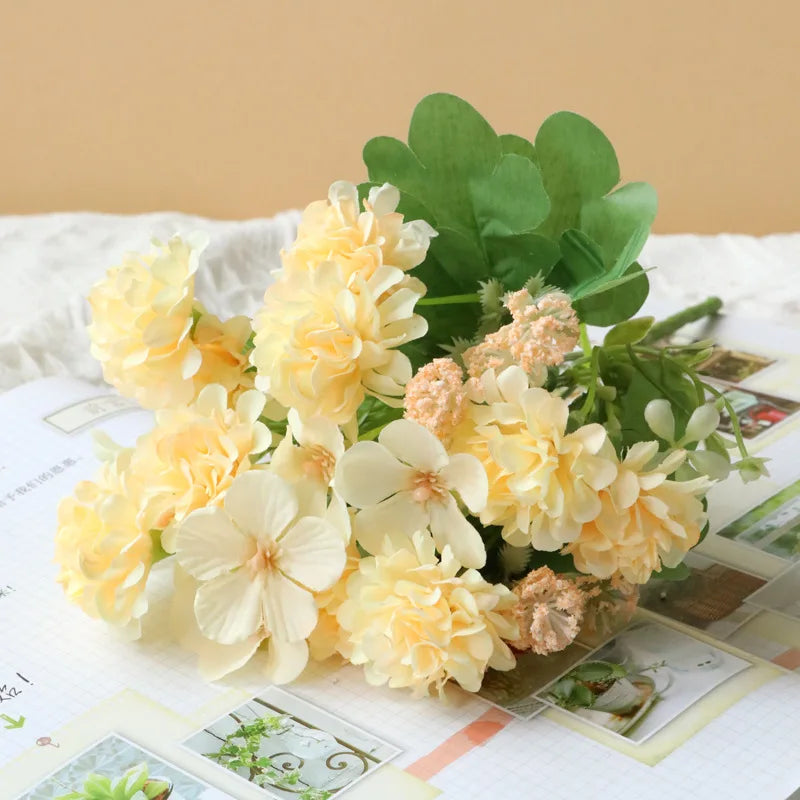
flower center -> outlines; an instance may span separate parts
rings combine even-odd
[[[412,494],[413,498],[416,502],[423,503],[433,500],[440,502],[444,500],[447,494],[447,488],[441,483],[437,474],[428,472],[418,472],[414,477]]]
[[[255,554],[245,563],[245,567],[248,571],[252,579],[265,572],[269,572],[275,570],[277,566],[276,562],[279,555],[279,547],[276,542],[272,541],[265,545],[258,542]]]
[[[331,452],[318,444],[307,448],[307,458],[304,464],[304,471],[308,477],[329,483],[333,476],[335,465],[335,458]]]

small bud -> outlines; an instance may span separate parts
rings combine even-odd
[[[669,401],[663,398],[650,401],[645,408],[644,413],[645,420],[652,431],[662,439],[670,443],[674,442],[675,426],[674,416]]]
[[[746,483],[754,481],[762,477],[769,477],[769,473],[765,465],[768,459],[751,456],[747,456],[735,464],[734,468],[738,470],[741,477],[742,481]]]
[[[691,416],[687,425],[685,434],[682,440],[683,443],[701,441],[705,439],[715,432],[719,425],[720,421],[720,416],[719,412],[712,403],[707,403],[695,409]]]

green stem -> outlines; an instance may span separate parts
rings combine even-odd
[[[154,564],[171,556],[171,554],[164,550],[161,544],[161,537],[162,531],[157,529],[151,529],[150,534],[152,545],[151,563]]]
[[[712,296],[701,302],[687,308],[653,325],[642,343],[651,343],[660,339],[667,337],[682,327],[705,317],[717,314],[723,305],[720,298]]]
[[[591,356],[591,374],[589,382],[585,401],[579,412],[581,418],[581,422],[585,423],[588,415],[591,411],[594,405],[597,387],[598,373],[598,364],[600,348],[593,348]]]
[[[417,302],[416,306],[432,306],[456,304],[476,304],[480,303],[480,296],[476,293],[471,294],[451,295],[451,296],[423,298]]]
[[[592,347],[589,339],[586,325],[581,322],[579,329],[580,343],[584,356],[589,357],[592,352]]]

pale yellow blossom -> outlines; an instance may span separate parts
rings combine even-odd
[[[349,275],[337,262],[327,261],[312,271],[292,271],[281,275],[266,291],[265,304],[254,320],[255,338],[250,358],[258,373],[256,384],[287,408],[294,408],[302,418],[321,416],[336,424],[346,424],[352,419],[366,394],[374,395],[391,404],[401,405],[405,385],[412,375],[410,361],[397,348],[425,334],[428,325],[422,317],[412,312],[421,292],[408,287],[399,287],[405,274],[396,267],[381,266],[366,280],[359,272]]]
[[[192,340],[201,357],[200,367],[193,377],[195,394],[199,394],[204,387],[211,384],[218,384],[223,386],[229,394],[229,404],[234,405],[237,398],[243,392],[254,388],[254,372],[249,370],[249,356],[244,350],[252,331],[249,318],[242,316],[233,317],[223,322],[216,315],[202,312],[197,321],[192,334]]]
[[[226,491],[235,477],[253,467],[252,457],[266,451],[271,443],[271,433],[258,419],[265,402],[264,395],[253,389],[240,395],[234,409],[228,408],[228,396],[224,387],[213,383],[201,391],[195,403],[186,407],[157,411],[155,429],[139,438],[129,469],[146,487],[140,518],[144,528],[163,530],[162,543],[168,552],[173,552],[175,526],[193,510],[222,503]]]
[[[532,545],[537,550],[554,551],[578,537],[584,524],[594,519],[601,511],[600,491],[612,482],[617,472],[616,459],[600,452],[608,436],[600,424],[589,424],[567,434],[568,406],[564,400],[540,388],[530,388],[527,375],[522,368],[513,366],[496,375],[490,369],[470,385],[472,399],[467,417],[454,434],[452,450],[472,454],[482,462],[489,479],[488,503],[480,515],[482,524],[503,526],[502,536],[514,546]]]
[[[608,578],[617,572],[630,583],[643,584],[663,566],[674,567],[680,563],[687,552],[698,543],[707,519],[702,500],[711,483],[705,476],[681,482],[667,478],[685,461],[686,451],[677,450],[658,461],[658,442],[637,442],[619,465],[617,478],[600,493],[601,511],[595,518],[584,525],[579,535],[565,550],[573,556],[577,569],[600,578]]]
[[[148,530],[142,529],[137,520],[139,488],[129,482],[126,473],[132,451],[122,448],[101,469],[93,481],[82,481],[76,487],[73,495],[63,499],[58,508],[58,525],[55,544],[55,559],[60,568],[58,579],[69,599],[77,604],[89,615],[115,625],[134,638],[140,634],[140,621],[148,607],[145,588],[152,564],[154,544]]]
[[[130,254],[125,256],[121,265],[111,268],[104,279],[95,284],[89,296],[92,318],[88,328],[93,356],[101,362],[105,379],[126,396],[135,398],[146,408],[173,407],[190,402],[195,396],[194,378],[201,366],[202,356],[192,340],[194,281],[200,255],[206,244],[205,236],[195,235],[185,239],[175,236],[166,243],[154,242],[154,249],[146,255]]]
[[[362,213],[359,209],[357,186],[344,181],[337,181],[331,185],[327,201],[314,201],[304,211],[295,244],[281,255],[286,271],[315,269],[327,261],[334,261],[340,265],[346,278],[358,271],[366,281],[381,266],[394,267],[406,271],[420,264],[425,258],[430,240],[437,233],[425,222],[420,220],[404,222],[402,215],[396,211],[400,196],[396,188],[388,184],[371,188]]]
[[[413,539],[413,546],[362,559],[347,583],[347,599],[339,608],[337,617],[352,646],[350,661],[364,666],[366,679],[369,684],[411,688],[416,695],[426,695],[432,688],[441,694],[447,682],[453,679],[469,692],[479,690],[486,669],[510,670],[516,661],[504,640],[518,638],[518,629],[510,613],[516,598],[506,586],[487,583],[476,570],[461,571],[461,566],[453,557],[449,547],[445,547],[440,560],[436,556],[432,537],[418,532]]]
[[[472,568],[482,568],[486,562],[486,551],[480,534],[466,518],[455,497],[454,492],[471,512],[477,514],[485,507],[488,489],[486,475],[477,458],[462,453],[450,456],[442,444],[429,430],[410,420],[400,419],[390,423],[379,434],[378,441],[362,441],[355,444],[338,460],[335,476],[335,487],[344,500],[359,510],[355,516],[354,528],[357,541],[372,554],[379,552],[387,534],[394,545],[403,546],[418,530],[429,529],[439,550],[448,544],[459,563]]]
[[[327,518],[306,513],[301,497],[293,486],[278,476],[265,471],[252,471],[236,477],[226,493],[223,506],[211,506],[191,512],[180,525],[175,538],[176,558],[181,568],[197,581],[193,604],[196,626],[203,638],[225,647],[238,647],[236,662],[267,642],[268,647],[289,646],[291,667],[285,672],[294,672],[303,653],[307,659],[306,640],[317,624],[317,609],[313,593],[329,589],[338,579],[345,565],[345,542],[339,530]]]

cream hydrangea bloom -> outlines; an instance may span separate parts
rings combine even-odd
[[[413,546],[362,559],[356,572],[347,581],[347,599],[340,607],[337,616],[352,645],[351,662],[363,666],[368,684],[394,687],[410,687],[416,695],[426,695],[432,687],[441,694],[448,680],[454,680],[468,691],[478,691],[487,668],[506,671],[514,667],[516,660],[504,640],[517,638],[519,630],[511,615],[516,598],[506,586],[487,583],[475,569],[459,574],[462,565],[453,558],[450,547],[445,547],[440,560],[436,558],[434,542],[428,534],[418,533],[413,536]]]
[[[154,241],[154,248],[148,255],[128,254],[120,265],[109,270],[105,278],[95,285],[88,296],[93,318],[88,329],[91,342],[91,353],[101,362],[105,379],[123,394],[134,398],[146,408],[172,407],[190,402],[195,395],[194,377],[200,368],[202,358],[190,335],[193,322],[194,278],[200,255],[207,242],[205,236],[196,234],[185,239],[176,236],[164,244]]]
[[[428,223],[420,220],[405,222],[396,209],[400,199],[400,192],[389,184],[372,188],[364,205],[365,210],[359,214],[358,188],[350,182],[338,181],[331,185],[327,201],[312,202],[305,210],[298,228],[297,239],[291,248],[282,254],[286,271],[315,269],[327,261],[335,261],[341,266],[345,277],[357,272],[366,280],[381,266],[391,266],[406,271],[422,263],[426,256],[430,240],[436,233]]]
[[[712,483],[705,477],[684,481],[667,479],[685,460],[686,452],[677,449],[658,462],[658,442],[638,442],[632,446],[619,466],[617,478],[600,494],[601,509],[596,518],[584,525],[578,537],[565,550],[573,556],[577,569],[600,578],[609,578],[617,572],[632,583],[643,584],[663,566],[676,567],[688,551],[698,543],[707,518],[701,499]]]
[[[182,408],[162,410],[156,413],[156,427],[139,439],[129,469],[147,487],[140,519],[143,529],[163,529],[162,544],[169,553],[174,551],[175,526],[193,510],[222,502],[224,494],[236,476],[252,468],[251,457],[267,450],[273,440],[270,431],[258,420],[265,403],[264,395],[254,389],[240,395],[234,409],[228,408],[228,394],[223,386],[215,384],[203,388],[194,404]]]
[[[381,266],[367,279],[358,273],[349,276],[339,264],[328,260],[313,271],[292,271],[284,274],[266,290],[264,305],[254,320],[255,335],[251,361],[258,371],[256,384],[284,406],[295,408],[301,417],[321,416],[337,424],[346,424],[355,414],[367,392],[391,404],[400,405],[404,386],[411,376],[411,364],[396,348],[425,334],[427,322],[412,311],[422,292],[401,284],[405,274],[395,267]]]
[[[600,491],[609,486],[617,474],[616,461],[600,451],[608,436],[600,424],[588,424],[567,435],[568,405],[564,400],[540,388],[530,388],[527,375],[520,367],[512,366],[497,375],[490,369],[471,385],[472,401],[467,418],[454,435],[452,450],[472,454],[481,461],[489,478],[488,501],[480,516],[482,524],[503,526],[502,536],[513,546],[531,545],[537,550],[554,551],[578,537],[584,524],[594,519],[601,511]]]
[[[127,481],[126,471],[132,450],[120,448],[112,460],[104,464],[94,481],[82,481],[76,487],[73,495],[62,500],[58,508],[58,524],[55,546],[55,559],[60,567],[58,579],[69,599],[77,604],[89,615],[115,625],[134,639],[140,634],[142,617],[148,609],[145,587],[152,563],[154,546],[148,531],[141,528],[137,520],[139,490]]]
[[[366,441],[355,443],[338,461],[335,478],[336,491],[352,506],[360,510],[355,517],[354,528],[357,540],[370,554],[379,552],[387,535],[395,546],[404,546],[415,532],[429,528],[440,551],[448,544],[457,560],[467,567],[480,568],[486,563],[486,553],[480,534],[466,519],[453,495],[454,490],[471,512],[479,513],[485,505],[488,489],[486,474],[477,459],[467,454],[449,455],[440,441],[427,429],[412,420],[401,419],[388,424],[380,433],[377,442]]]
[[[199,583],[194,598],[193,607],[198,629],[203,637],[223,646],[239,645],[251,654],[269,637],[270,645],[296,645],[291,657],[293,665],[301,649],[307,654],[306,640],[317,624],[317,610],[313,594],[330,588],[340,576],[345,564],[345,543],[341,534],[331,522],[319,516],[304,516],[299,497],[291,485],[279,477],[266,471],[253,471],[237,477],[228,490],[222,507],[214,506],[194,511],[180,525],[176,538],[176,558],[182,569]]]

